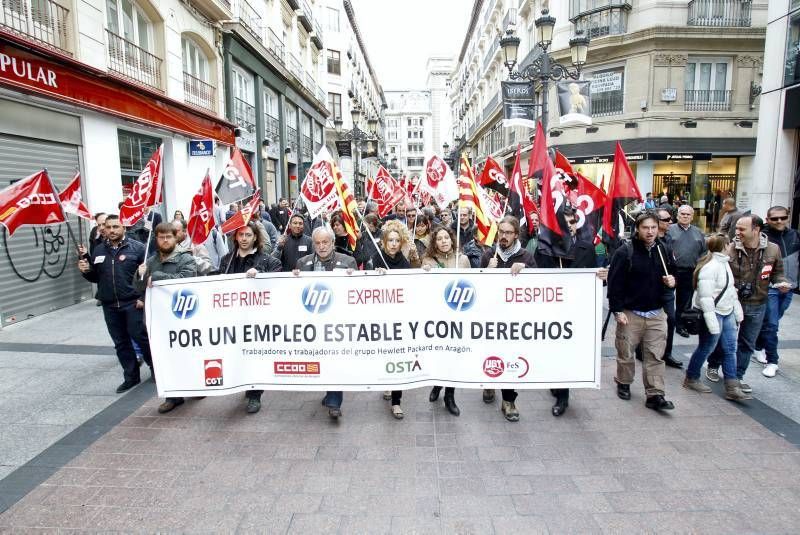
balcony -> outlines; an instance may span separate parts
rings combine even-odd
[[[300,0],[301,8],[296,10],[296,14],[298,18],[298,22],[309,32],[313,31],[313,23],[312,10],[308,4],[307,0]]]
[[[486,105],[483,110],[481,122],[487,121],[491,115],[495,110],[498,106],[500,97],[500,92],[495,93],[491,100]]]
[[[319,50],[323,50],[323,33],[320,24],[315,18],[313,21],[313,31],[310,37],[312,42],[317,48]]]
[[[570,9],[570,21],[574,23],[576,31],[583,31],[585,35],[592,39],[613,35],[621,35],[626,33],[628,15],[632,8],[631,2],[627,0],[571,0]]]
[[[255,107],[252,105],[238,98],[234,98],[234,122],[240,127],[251,133],[255,131]]]
[[[246,0],[238,0],[238,6],[237,15],[238,21],[258,42],[263,42],[261,34],[262,24],[262,20],[260,16],[251,4]]]
[[[326,103],[326,97],[325,93],[320,86],[317,85],[315,88],[315,95],[318,100],[322,103]]]
[[[185,102],[198,107],[211,111],[216,111],[215,87],[192,75],[184,71],[183,74],[184,98]]]
[[[499,40],[495,39],[489,48],[487,53],[484,58],[483,65],[483,71],[485,72],[491,63],[497,53],[499,49]]]
[[[290,149],[292,153],[297,154],[298,152],[298,147],[297,130],[293,127],[287,125],[287,144]]]
[[[0,26],[17,34],[64,53],[71,55],[69,43],[69,10],[50,0],[2,0],[2,12],[0,12]]]
[[[684,109],[687,111],[731,111],[732,90],[685,90],[684,95]]]
[[[300,5],[299,0],[286,0],[286,4],[293,10],[296,10],[300,8]]]
[[[271,28],[268,28],[267,38],[268,36],[268,50],[280,63],[285,65],[286,61],[286,55],[285,46],[283,42],[274,32]]]
[[[162,90],[161,77],[161,69],[162,59],[107,29],[106,30],[108,41],[109,69],[125,78],[160,91]]]
[[[202,13],[212,20],[230,20],[232,12],[230,0],[193,0],[192,5]]]
[[[624,95],[622,91],[605,91],[607,92],[596,93],[592,94],[591,109],[592,107],[592,117],[600,117],[618,115],[623,113],[624,101]]]
[[[297,80],[302,86],[304,77],[304,72],[303,67],[299,60],[293,54],[289,54],[289,68],[291,72]]]
[[[688,7],[688,14],[687,25],[692,26],[733,27],[751,27],[751,0],[690,0]]]
[[[279,126],[279,122],[278,118],[271,115],[266,112],[264,116],[265,132],[265,138],[269,139],[277,144],[280,134]]]
[[[302,137],[302,157],[304,161],[310,161],[313,156],[313,145],[312,138],[304,135]]]
[[[506,31],[511,25],[516,27],[517,21],[517,8],[510,7],[507,11],[502,24],[501,31]]]
[[[310,73],[306,71],[305,76],[305,82],[304,84],[308,91],[313,94],[315,89],[316,83],[313,77]]]

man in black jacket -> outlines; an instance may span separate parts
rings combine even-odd
[[[547,255],[538,250],[535,256],[537,267],[542,268],[553,269],[576,268],[596,268],[596,258],[595,245],[591,241],[579,239],[577,235],[578,223],[577,214],[570,208],[566,208],[563,213],[570,232],[572,245],[566,256],[560,257]],[[563,388],[559,389],[551,389],[551,394],[557,399],[551,410],[554,417],[558,417],[564,414],[569,404],[569,389]],[[597,275],[601,280],[606,281],[608,274],[608,270],[604,268],[598,271]]]
[[[664,287],[675,287],[674,265],[658,239],[658,219],[653,213],[644,213],[636,219],[636,232],[630,243],[618,248],[612,259],[608,277],[608,297],[610,311],[615,314],[617,325],[616,335],[617,363],[616,383],[618,397],[624,400],[631,399],[630,386],[634,379],[635,365],[633,350],[639,343],[643,343],[643,380],[647,398],[646,407],[656,410],[669,410],[674,408],[673,402],[664,399],[664,365],[663,358],[667,332],[667,319],[664,310]]]
[[[272,223],[280,233],[285,233],[287,226],[290,222],[290,212],[289,203],[286,198],[280,198],[277,206],[273,206],[269,213]]]
[[[85,279],[98,285],[96,297],[102,304],[107,328],[114,343],[118,359],[123,369],[123,383],[116,389],[116,393],[122,393],[140,383],[140,372],[131,338],[141,348],[143,360],[153,369],[148,336],[144,325],[142,293],[133,287],[133,278],[138,268],[145,260],[144,245],[125,236],[125,230],[118,216],[113,214],[107,216],[105,223],[106,240],[95,247],[92,254],[82,256],[78,263],[78,267]]]
[[[480,268],[511,268],[511,274],[516,275],[525,267],[535,268],[537,265],[533,255],[521,246],[519,239],[520,227],[519,220],[513,216],[505,216],[498,225],[498,237],[497,248],[488,250],[482,255]],[[515,422],[519,421],[519,413],[514,404],[518,393],[513,389],[501,389],[502,399],[501,410],[508,421]],[[495,390],[485,389],[483,393],[483,402],[492,403],[495,398]]]
[[[276,248],[272,251],[272,256],[280,261],[282,265],[282,271],[287,272],[292,271],[301,257],[306,256],[312,252],[312,241],[310,237],[304,234],[305,226],[305,220],[301,214],[295,212],[289,220],[289,232],[281,235],[278,239]]]

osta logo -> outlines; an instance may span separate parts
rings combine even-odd
[[[496,378],[503,374],[505,370],[505,366],[503,360],[499,357],[495,356],[491,356],[486,358],[483,365],[483,370],[486,375],[491,378]]]
[[[172,311],[176,318],[181,319],[187,319],[192,317],[197,310],[199,302],[196,294],[192,291],[184,288],[173,293],[172,302]]]
[[[333,294],[327,286],[317,283],[313,283],[303,289],[302,296],[302,303],[306,310],[311,313],[324,313],[331,305],[333,298]]]
[[[320,375],[320,362],[282,362],[276,361],[274,364],[274,373],[277,375]]]
[[[453,311],[462,311],[467,310],[472,307],[476,299],[476,294],[475,289],[471,282],[464,280],[452,280],[445,288],[444,297],[447,304]]]
[[[207,387],[214,386],[222,386],[223,382],[222,359],[210,359],[208,360],[204,360],[204,366],[205,384]]]

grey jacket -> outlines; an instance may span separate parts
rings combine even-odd
[[[680,269],[694,269],[698,261],[706,251],[705,237],[702,231],[698,227],[691,225],[685,230],[677,223],[670,225],[666,234],[668,243],[672,249],[676,267]]]
[[[162,261],[159,252],[152,256],[146,261],[147,268],[143,278],[138,275],[138,271],[134,274],[133,281],[134,288],[141,292],[145,291],[149,277],[154,282],[162,280],[185,278],[193,277],[197,276],[196,265],[193,257],[190,252],[176,249],[167,258]]]
[[[350,268],[354,270],[358,269],[355,259],[353,257],[339,253],[334,252],[333,260],[328,265],[329,269],[325,269],[328,271],[339,269],[346,269]],[[313,253],[300,258],[297,262],[296,269],[303,271],[315,271],[315,254]]]

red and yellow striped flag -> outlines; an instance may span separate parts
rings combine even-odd
[[[348,244],[351,249],[355,250],[358,237],[358,226],[356,217],[357,209],[357,204],[351,190],[348,185],[344,180],[340,170],[332,163],[335,188],[341,208],[342,219],[348,238]]]
[[[459,209],[463,207],[472,209],[475,215],[476,229],[476,239],[480,242],[488,246],[492,245],[496,236],[497,230],[497,224],[492,215],[492,210],[488,203],[488,195],[482,195],[480,187],[476,184],[474,173],[469,163],[465,157],[462,157],[460,165],[459,188]]]

